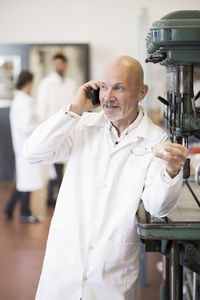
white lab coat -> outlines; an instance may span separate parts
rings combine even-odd
[[[33,191],[41,188],[43,185],[41,166],[39,165],[32,165],[23,155],[22,149],[25,142],[36,127],[38,125],[34,116],[34,102],[32,97],[21,91],[17,91],[13,100],[10,111],[10,120],[12,140],[15,155],[16,177],[16,186],[17,190],[22,191]]]
[[[57,112],[65,105],[72,103],[77,87],[75,81],[69,77],[63,78],[57,73],[58,72],[53,71],[46,77],[42,79],[40,83],[38,88],[37,99],[37,113],[40,119],[40,121],[44,121]]]
[[[65,105],[65,106],[73,101],[77,87],[75,81],[69,77],[62,78],[56,71],[52,71],[49,75],[42,79],[40,83],[38,88],[37,99],[37,114],[39,117],[41,123],[57,112]],[[52,179],[56,179],[57,175],[56,176],[56,171],[53,165],[49,165],[49,177]],[[58,162],[64,164],[68,161],[65,159]]]
[[[80,300],[131,300],[135,299],[136,282],[138,275],[140,246],[139,239],[136,232],[135,217],[140,200],[143,200],[146,210],[156,216],[164,216],[172,209],[175,204],[182,185],[182,173],[172,179],[166,174],[164,161],[157,158],[151,153],[136,157],[131,150],[139,145],[145,145],[149,147],[159,142],[164,142],[167,138],[166,134],[158,127],[152,123],[145,113],[139,125],[125,136],[115,147],[110,134],[110,124],[104,117],[103,113],[85,113],[81,118],[70,112],[66,114],[61,110],[38,128],[29,139],[24,148],[24,152],[31,162],[53,162],[66,156],[70,156],[68,164],[60,190],[54,215],[52,220],[42,272],[36,298],[38,300]]]

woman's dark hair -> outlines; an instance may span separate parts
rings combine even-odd
[[[22,70],[24,71],[20,71],[22,72],[20,73],[16,83],[16,87],[19,91],[20,90],[28,83],[33,81],[33,77],[34,77],[32,73],[27,70]]]

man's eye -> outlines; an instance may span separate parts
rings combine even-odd
[[[107,88],[107,86],[102,84],[100,87],[102,90],[106,90]]]
[[[118,90],[123,90],[123,87],[121,86],[116,86],[115,89]]]

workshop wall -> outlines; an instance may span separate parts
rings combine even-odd
[[[102,68],[102,65],[112,57],[124,54],[133,56],[137,58],[142,62],[144,58],[141,46],[148,30],[152,22],[159,19],[168,13],[176,10],[191,9],[200,9],[200,0],[170,0],[166,1],[154,0],[122,0],[84,0],[33,0],[0,0],[0,43],[55,43],[84,42],[91,44],[91,78],[98,79]]]

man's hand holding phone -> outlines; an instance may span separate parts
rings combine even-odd
[[[79,115],[82,115],[84,112],[92,110],[100,105],[99,96],[99,89],[100,85],[98,81],[90,81],[86,83],[79,88],[75,97],[75,101],[72,105],[71,103],[70,111],[71,111]]]

